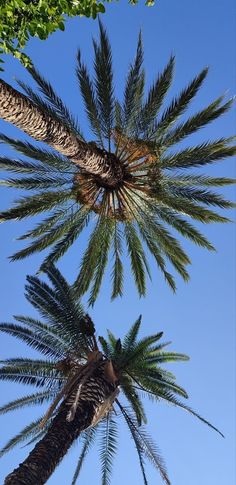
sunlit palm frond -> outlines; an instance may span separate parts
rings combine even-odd
[[[71,485],[76,485],[77,477],[78,479],[82,466],[84,463],[86,456],[93,444],[97,433],[98,427],[94,427],[84,431],[81,437],[82,447],[78,461],[73,477]]]
[[[0,451],[0,456],[2,456],[6,453],[11,450],[17,445],[25,441],[33,435],[37,433],[41,418],[40,418],[25,426],[19,433],[9,440],[6,444]]]

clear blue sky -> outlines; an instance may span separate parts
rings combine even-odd
[[[176,296],[166,287],[160,274],[154,270],[153,282],[149,285],[147,298],[139,300],[128,275],[125,297],[113,303],[109,300],[109,276],[105,281],[101,294],[92,312],[99,335],[109,327],[118,335],[122,335],[141,312],[143,316],[143,334],[164,330],[166,340],[172,340],[172,350],[187,353],[191,358],[190,362],[171,365],[178,381],[189,393],[189,404],[223,431],[225,440],[183,411],[163,404],[157,406],[147,402],[149,413],[149,429],[157,442],[167,463],[172,485],[235,485],[235,323],[235,225],[229,224],[204,227],[204,232],[217,248],[217,253],[210,253],[184,242],[192,261],[190,283],[186,285],[177,277],[178,289]],[[144,7],[143,2],[134,8],[123,0],[107,6],[107,12],[102,18],[108,30],[113,48],[117,95],[121,94],[128,66],[134,54],[138,32],[142,28],[145,51],[145,62],[148,82],[152,82],[155,75],[166,63],[171,53],[176,53],[176,74],[171,94],[175,94],[206,65],[211,66],[208,79],[189,112],[205,105],[225,91],[231,96],[235,94],[235,0],[213,0],[193,2],[188,0],[159,0],[153,8]],[[75,54],[78,47],[82,49],[84,58],[92,63],[91,55],[92,51],[91,39],[98,31],[97,21],[85,19],[68,20],[65,33],[55,33],[46,41],[30,40],[27,51],[40,71],[51,81],[72,110],[77,113],[82,126],[85,122],[81,101],[77,95],[74,67]],[[42,260],[42,254],[18,263],[9,263],[7,257],[21,247],[15,238],[31,225],[33,221],[1,225],[0,279],[1,321],[11,321],[12,314],[29,314],[33,312],[23,297],[26,274],[34,274]],[[125,484],[142,485],[137,461],[130,438],[121,427],[120,449],[115,465],[112,485]],[[1,445],[38,413],[35,409],[0,417]],[[212,137],[216,138],[233,133],[235,122],[235,109],[194,137],[194,142]],[[70,485],[78,449],[76,444],[47,484],[51,485]],[[80,241],[61,261],[59,267],[70,281],[74,280],[84,242]],[[100,484],[98,453],[93,451],[82,472],[80,484]],[[0,461],[0,482],[28,454],[28,447],[14,450]],[[13,339],[1,335],[0,358],[25,355],[26,349]],[[4,79],[14,84],[13,76],[28,79],[18,61],[7,59]],[[5,382],[1,387],[0,400],[2,404],[28,390]],[[234,162],[228,160],[207,169],[213,175],[236,176]],[[13,191],[1,190],[1,208],[7,208],[14,195]],[[1,121],[0,130],[6,134],[19,136],[18,130]],[[150,485],[162,483],[153,469],[148,466]],[[224,192],[231,198],[235,196],[235,189],[229,188]]]

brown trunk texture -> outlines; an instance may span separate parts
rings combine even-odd
[[[102,183],[113,188],[123,180],[123,169],[117,158],[114,154],[110,154],[96,146],[95,143],[87,143],[79,139],[72,133],[61,123],[53,118],[35,105],[24,95],[13,88],[3,80],[0,80],[0,117],[13,124],[38,141],[46,142],[55,149],[68,158],[82,169],[100,179]]]
[[[66,399],[62,403],[49,429],[44,437],[39,441],[23,463],[22,463],[10,474],[5,479],[4,485],[41,485],[45,484],[74,441],[78,437],[80,433],[91,425],[99,409],[106,399],[113,393],[116,386],[108,383],[101,374],[99,369],[88,380],[82,389],[77,410],[73,421],[68,422],[67,417],[71,404],[78,388],[73,390],[72,394]]]

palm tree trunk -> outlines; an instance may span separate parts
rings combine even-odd
[[[99,178],[103,184],[113,187],[120,183],[123,178],[123,168],[114,154],[111,154],[97,147],[95,143],[87,143],[79,139],[64,126],[61,122],[54,119],[47,113],[37,107],[31,100],[2,80],[0,80],[0,117],[26,132],[30,136],[39,141],[45,142],[64,155],[71,159],[71,161],[87,172]]]
[[[109,383],[100,375],[94,375],[90,377],[81,391],[79,404],[73,421],[68,422],[67,418],[70,407],[77,389],[74,389],[73,393],[63,401],[49,429],[44,437],[39,441],[23,463],[9,475],[5,479],[4,485],[41,485],[45,484],[74,441],[76,440],[81,432],[96,422],[96,417],[105,401],[114,393],[115,385]]]

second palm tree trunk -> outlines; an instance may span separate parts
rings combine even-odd
[[[53,472],[72,444],[78,437],[80,433],[91,425],[93,425],[93,421],[99,409],[106,399],[114,393],[115,385],[108,383],[100,373],[99,368],[97,372],[90,377],[81,391],[79,403],[74,419],[70,422],[67,421],[68,414],[73,398],[73,394],[68,397],[61,405],[46,434],[36,445],[24,462],[19,465],[19,467],[6,477],[4,485],[44,485]]]

